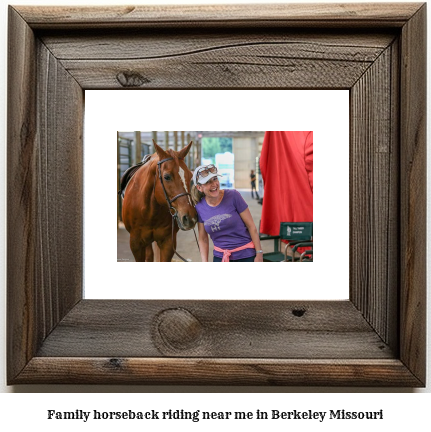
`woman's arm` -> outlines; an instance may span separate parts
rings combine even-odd
[[[258,232],[250,212],[249,208],[245,209],[240,215],[248,230],[250,234],[252,240],[255,246],[256,250],[262,250]],[[263,253],[257,253],[256,255],[255,262],[263,262]]]
[[[208,234],[205,230],[204,225],[203,223],[198,222],[198,240],[201,258],[202,262],[208,262],[209,248],[209,243]]]

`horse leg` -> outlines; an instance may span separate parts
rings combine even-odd
[[[145,261],[148,262],[154,262],[154,255],[153,248],[152,244],[150,244],[146,247],[145,252]]]
[[[168,238],[161,242],[157,242],[158,245],[160,249],[160,261],[163,262],[171,262],[174,254],[174,252],[172,244],[172,238]]]
[[[153,244],[154,258],[155,262],[160,262],[160,249],[157,243],[155,241]]]
[[[145,246],[141,240],[140,232],[136,233],[131,232],[130,237],[130,247],[133,254],[136,262],[145,262],[146,260],[146,254],[147,246]],[[150,246],[151,248],[151,243]]]

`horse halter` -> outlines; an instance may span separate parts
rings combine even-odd
[[[179,198],[183,196],[191,196],[191,194],[187,192],[184,192],[177,195],[173,198],[169,199],[167,192],[165,188],[161,172],[161,166],[163,163],[174,159],[173,157],[169,157],[162,160],[157,163],[158,167],[158,175],[165,197],[166,201],[168,205],[169,211],[172,217],[176,219],[179,226],[182,225],[178,220],[177,211],[172,205],[173,202]]]
[[[174,159],[173,157],[169,157],[162,160],[157,163],[158,169],[158,175],[165,197],[166,201],[168,205],[169,211],[172,217],[172,245],[174,252],[182,261],[186,262],[190,261],[181,256],[176,250],[174,246],[174,220],[176,220],[179,228],[181,228],[182,224],[179,220],[177,213],[178,213],[176,209],[171,205],[175,200],[183,196],[191,196],[191,194],[187,192],[180,193],[173,198],[169,199],[167,192],[165,188],[161,172],[161,166],[163,163]],[[199,246],[194,228],[193,229],[194,235],[199,249]]]

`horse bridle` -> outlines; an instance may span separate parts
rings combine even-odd
[[[169,157],[162,160],[157,163],[158,167],[158,176],[161,183],[165,198],[169,208],[169,211],[172,217],[176,219],[179,226],[180,228],[181,223],[179,223],[177,215],[177,211],[172,205],[173,202],[179,198],[183,196],[191,196],[191,194],[187,192],[184,192],[177,195],[173,198],[169,199],[167,192],[165,188],[161,172],[161,166],[163,163],[174,159],[173,157]],[[174,213],[171,213],[173,209]]]
[[[191,194],[187,192],[180,193],[171,199],[168,196],[163,180],[161,170],[161,166],[163,163],[174,159],[173,157],[169,157],[161,160],[157,163],[158,176],[163,190],[166,201],[168,205],[168,210],[172,217],[172,245],[174,252],[179,258],[185,262],[188,262],[188,260],[182,257],[176,250],[174,244],[174,224],[176,219],[179,228],[182,228],[182,223],[179,221],[177,209],[172,206],[172,203],[179,198],[183,196],[191,196]],[[199,246],[194,228],[193,229],[194,235],[199,249]]]

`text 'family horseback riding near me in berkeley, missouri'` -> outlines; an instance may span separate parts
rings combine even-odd
[[[176,410],[158,411],[154,410],[140,411],[126,410],[128,411],[86,411],[78,409],[74,411],[65,411],[47,410],[47,420],[81,420],[85,422],[89,420],[190,420],[194,422],[209,420],[315,420],[322,422],[325,420],[383,420],[383,410],[373,411],[349,411],[342,409],[337,409],[325,411],[303,410],[305,411],[295,410],[288,411],[276,410],[263,411],[258,409],[254,412],[240,411],[204,411],[198,410],[194,411]]]

